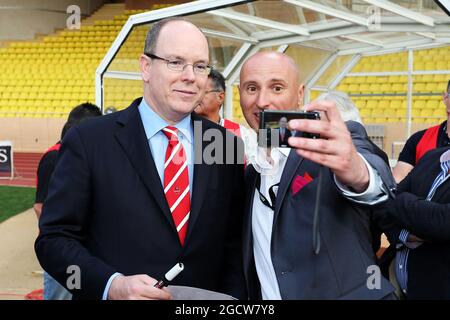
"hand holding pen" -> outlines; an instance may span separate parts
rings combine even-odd
[[[183,263],[178,263],[165,274],[165,278],[155,283],[155,279],[145,274],[129,276],[118,275],[112,281],[107,295],[107,299],[114,300],[147,300],[151,299],[168,300],[172,297],[170,293],[161,289],[176,277],[184,268]]]
[[[159,280],[154,286],[155,287],[160,289],[168,285],[180,272],[184,270],[184,266],[182,263],[178,263],[173,267],[165,274],[164,279]]]

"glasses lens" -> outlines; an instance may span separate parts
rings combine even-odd
[[[171,60],[173,61],[168,61],[167,64],[168,68],[175,71],[181,71],[183,70],[185,65],[182,61],[178,60]]]

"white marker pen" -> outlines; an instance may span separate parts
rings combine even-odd
[[[180,272],[184,270],[184,266],[183,263],[178,263],[173,267],[165,274],[164,279],[158,281],[154,286],[155,287],[160,289],[165,286],[167,286],[169,282],[173,280]]]

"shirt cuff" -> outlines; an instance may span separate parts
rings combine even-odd
[[[363,204],[373,205],[387,200],[388,196],[383,187],[383,181],[378,173],[367,161],[359,152],[358,154],[363,160],[368,170],[369,174],[369,185],[365,191],[361,193],[356,193],[352,191],[347,187],[338,181],[334,174],[334,180],[336,185],[343,195],[345,197],[352,201]]]
[[[422,245],[422,242],[414,241],[408,241],[408,237],[410,233],[410,232],[404,229],[402,229],[399,236],[399,239],[401,243],[398,243],[396,246],[397,249],[401,247],[404,245],[410,249],[415,249]]]
[[[116,272],[110,277],[106,285],[102,298],[102,300],[108,300],[108,295],[110,287],[112,282],[117,276],[122,275],[121,273]]]

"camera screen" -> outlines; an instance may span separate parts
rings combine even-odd
[[[288,122],[293,119],[305,119],[316,120],[320,119],[320,114],[317,112],[307,112],[285,111],[262,111],[260,114],[260,123],[258,137],[258,145],[262,147],[290,147],[288,143],[288,138],[292,136],[310,138],[318,138],[318,135],[294,130],[289,130],[287,126]]]

